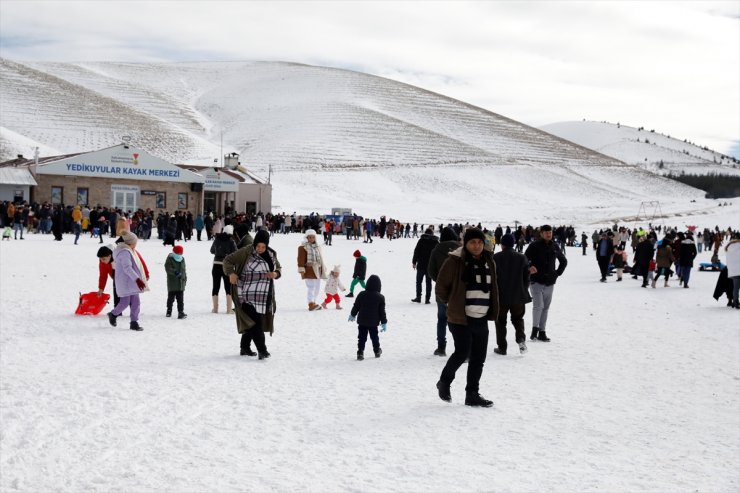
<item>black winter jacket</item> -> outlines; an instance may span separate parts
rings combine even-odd
[[[556,243],[553,241],[546,242],[541,239],[530,244],[525,253],[531,265],[537,268],[537,273],[531,275],[530,281],[548,286],[555,284],[557,279],[564,271],[567,265],[567,260]],[[559,264],[557,270],[555,267],[555,262],[557,258]]]
[[[493,256],[496,267],[499,301],[500,304],[511,305],[519,305],[528,303],[532,301],[529,291],[529,280],[528,259],[522,254],[517,252],[510,248],[506,248]]]
[[[210,249],[210,253],[214,254],[214,262],[221,263],[226,256],[236,251],[238,247],[232,238],[232,236],[226,233],[218,233],[215,237],[212,245]]]
[[[437,244],[431,253],[427,269],[427,272],[433,281],[436,282],[441,268],[448,256],[450,252],[460,247],[460,243],[458,241],[451,240],[447,241],[443,241]],[[437,303],[443,303],[443,302],[435,293],[435,298]]]
[[[357,279],[364,280],[366,275],[367,266],[366,257],[362,256],[356,258],[353,274],[353,279]]]
[[[413,253],[412,262],[416,267],[416,270],[427,271],[428,266],[432,251],[439,243],[439,239],[434,235],[426,234],[422,234],[418,241]]]
[[[351,311],[351,316],[356,316],[358,325],[368,327],[377,327],[378,325],[387,323],[385,308],[385,299],[381,292],[381,281],[377,275],[371,275],[368,279],[366,285],[366,289],[357,296]]]

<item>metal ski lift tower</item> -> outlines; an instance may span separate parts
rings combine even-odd
[[[655,219],[661,219],[661,225],[664,230],[664,225],[663,220],[664,216],[659,201],[642,201],[634,221],[633,229],[635,229],[638,223],[648,221],[653,227],[657,225],[654,223]],[[650,213],[647,211],[653,211]]]

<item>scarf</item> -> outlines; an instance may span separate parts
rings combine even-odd
[[[145,284],[145,288],[141,291],[144,292],[149,291],[148,280],[146,279],[145,270],[137,252],[125,243],[122,242],[117,244],[117,248],[127,250],[131,256],[135,265],[139,272],[140,278]]]
[[[325,279],[328,277],[323,260],[322,252],[318,243],[310,243],[306,240],[302,245],[305,249],[307,253],[307,265],[311,266],[318,279]]]
[[[466,250],[464,250],[465,266],[462,277],[462,280],[466,282],[468,290],[479,290],[485,293],[489,292],[490,287],[486,281],[489,274],[489,268],[482,254],[477,260]]]

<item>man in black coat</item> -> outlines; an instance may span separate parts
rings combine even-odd
[[[533,300],[528,292],[529,282],[529,262],[524,255],[514,250],[515,240],[513,235],[507,234],[502,236],[500,242],[502,251],[493,256],[496,267],[499,298],[499,312],[497,320],[495,321],[497,346],[494,350],[495,354],[507,355],[507,339],[506,317],[508,312],[515,330],[515,339],[522,355],[527,352],[524,324],[525,305]]]
[[[607,282],[608,268],[610,260],[614,253],[614,246],[612,238],[613,236],[610,230],[609,232],[602,232],[600,239],[596,247],[596,256],[601,274],[600,282]]]
[[[533,325],[530,340],[551,341],[546,333],[546,324],[555,284],[558,278],[564,271],[567,265],[567,259],[556,243],[552,241],[553,235],[552,226],[543,224],[540,229],[540,239],[531,243],[525,252],[530,264],[531,287],[531,293],[533,300]],[[554,266],[558,260],[558,268]]]
[[[427,228],[418,241],[413,254],[412,261],[412,266],[416,271],[416,297],[410,301],[417,303],[421,303],[421,284],[423,279],[425,279],[425,304],[430,304],[432,288],[432,281],[427,270],[432,251],[439,243],[439,239],[435,236],[430,228]]]
[[[648,284],[649,266],[650,262],[653,258],[655,252],[654,245],[654,240],[652,236],[646,236],[641,237],[637,246],[635,256],[635,262],[638,269],[643,278],[643,283],[641,287],[646,288]]]
[[[432,250],[428,264],[427,271],[432,280],[436,283],[439,272],[450,252],[460,247],[459,237],[451,227],[445,227],[441,229],[440,241]],[[446,356],[447,311],[447,305],[435,294],[437,306],[437,348],[434,352],[434,355],[441,356]]]

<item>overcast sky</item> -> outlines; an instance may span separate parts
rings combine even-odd
[[[0,0],[0,56],[19,61],[109,61],[154,62],[247,60],[287,61],[357,70],[406,82],[480,106],[496,113],[535,126],[556,122],[587,119],[642,126],[740,157],[740,1],[488,1],[465,2],[425,1],[318,2],[304,1],[247,2],[243,1],[60,1]]]

